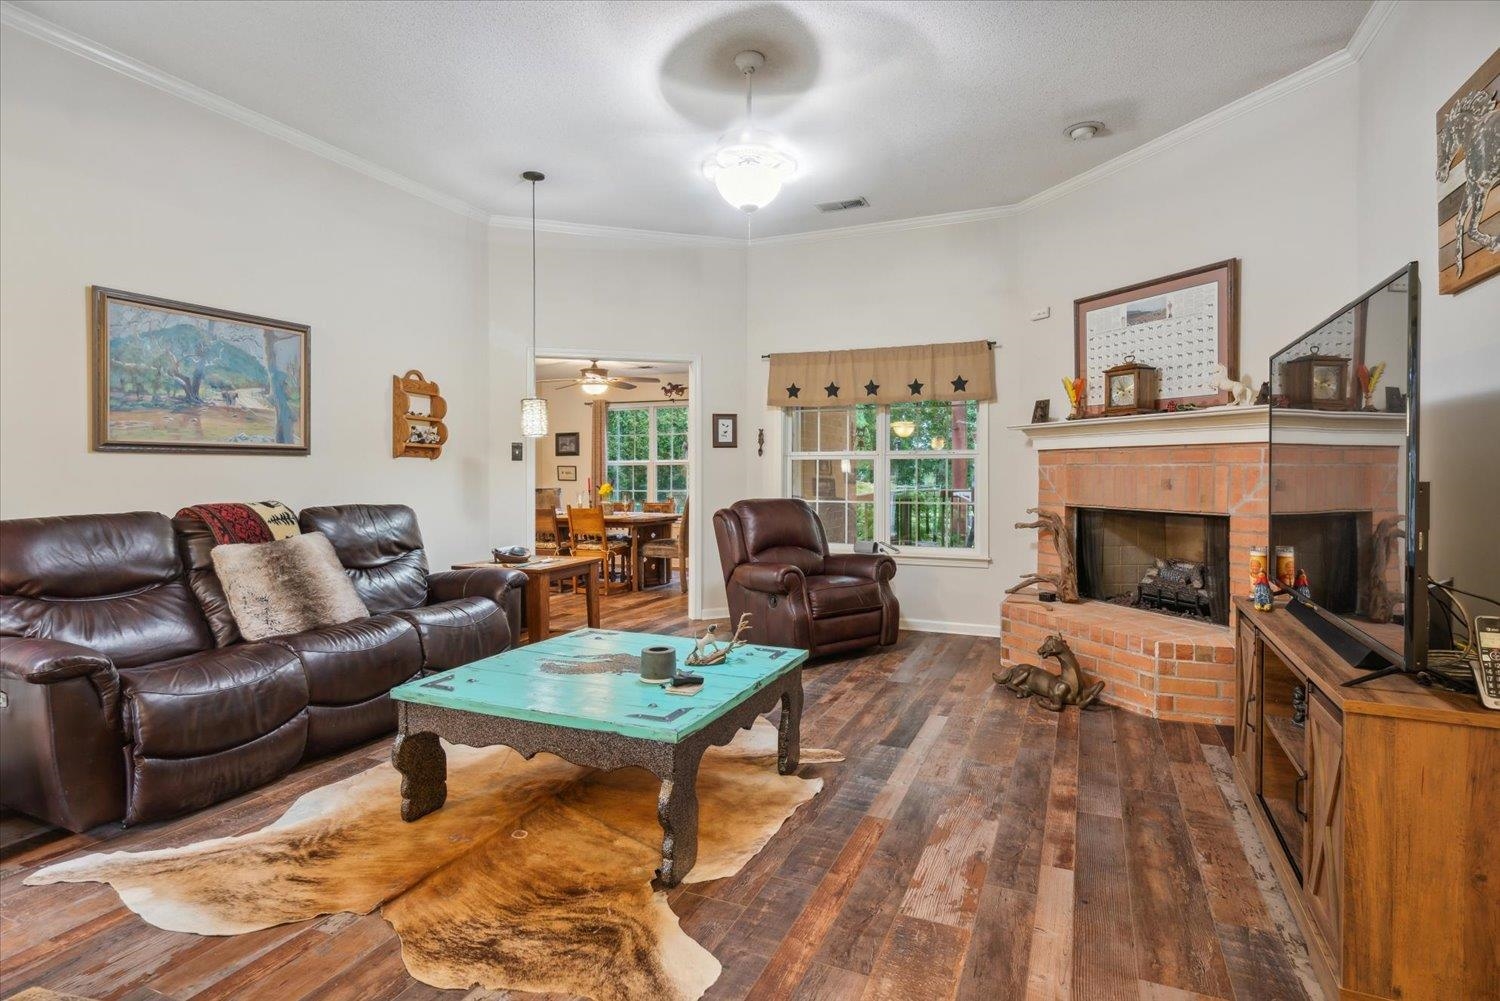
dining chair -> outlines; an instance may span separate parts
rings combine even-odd
[[[535,513],[535,547],[537,555],[569,555],[568,541],[560,525],[555,508],[551,507],[538,507]]]
[[[558,487],[539,488],[535,488],[536,501],[535,505],[538,510],[545,508],[556,510],[561,507],[562,499],[562,489]]]
[[[681,591],[685,594],[687,590],[687,574],[689,527],[688,521],[690,502],[684,501],[683,515],[675,527],[675,534],[673,538],[649,541],[642,547],[643,557],[665,560],[666,571],[663,575],[664,583],[670,576],[671,562],[676,559],[679,563],[679,583]]]
[[[609,593],[613,569],[619,568],[626,588],[630,586],[630,544],[610,537],[606,529],[604,511],[598,507],[570,507],[568,511],[569,531],[573,555],[596,555],[604,557],[604,577],[606,592]]]
[[[633,502],[607,502],[600,505],[605,514],[611,514],[631,512],[633,509]]]
[[[647,501],[643,503],[643,511],[647,513],[676,513],[677,508],[675,498],[670,498],[664,501]]]

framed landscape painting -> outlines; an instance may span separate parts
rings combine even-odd
[[[109,289],[93,287],[93,448],[99,451],[151,451],[306,455],[310,453],[309,414],[309,326]]]

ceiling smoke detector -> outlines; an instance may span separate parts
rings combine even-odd
[[[860,196],[852,199],[838,200],[820,203],[815,203],[815,208],[821,213],[837,212],[860,208],[868,207],[869,203],[865,197]]]
[[[1071,125],[1065,129],[1065,134],[1072,142],[1085,141],[1096,137],[1104,128],[1104,123],[1097,121],[1087,121]]]

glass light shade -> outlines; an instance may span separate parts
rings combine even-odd
[[[765,142],[738,142],[722,146],[704,165],[705,175],[713,180],[718,191],[729,204],[747,213],[753,212],[767,205],[778,195],[785,180],[795,175],[796,161]]]
[[[890,427],[893,433],[899,437],[904,439],[909,438],[913,435],[916,429],[916,425],[914,421],[908,420],[895,420],[890,423]]]
[[[548,406],[546,400],[538,397],[528,397],[521,400],[521,421],[523,437],[532,438],[544,437],[548,432]]]
[[[601,395],[608,391],[609,385],[604,382],[583,382],[580,387],[585,394],[592,395]]]
[[[940,436],[936,436],[930,439],[930,446],[935,450],[942,450],[946,444],[946,440]]]

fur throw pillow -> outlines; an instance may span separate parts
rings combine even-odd
[[[369,614],[325,535],[314,532],[266,543],[218,545],[211,550],[212,561],[238,629],[245,641],[254,641],[362,618]]]

